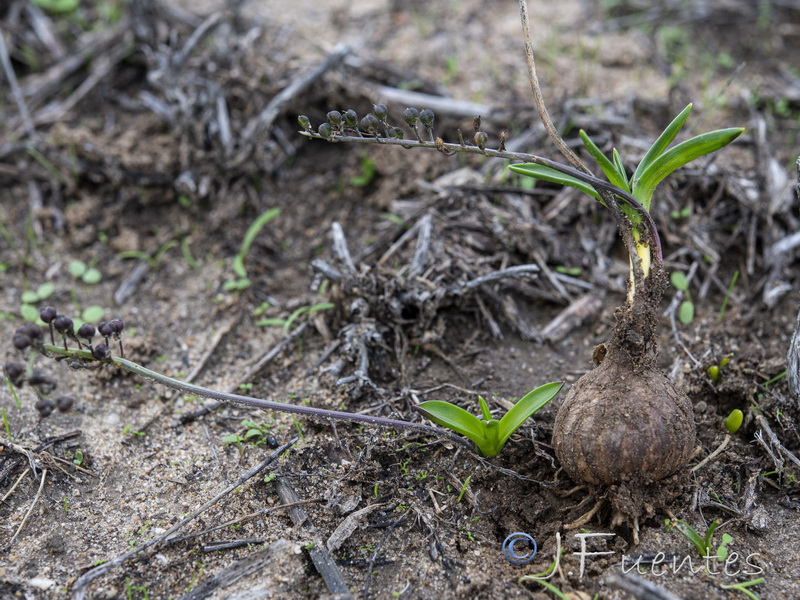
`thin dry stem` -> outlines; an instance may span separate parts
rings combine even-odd
[[[590,175],[591,172],[584,162],[570,149],[556,130],[549,116],[540,87],[536,70],[532,39],[526,0],[520,0],[520,13],[522,24],[525,47],[525,53],[529,79],[534,98],[534,102],[536,106],[543,124],[550,138],[561,153],[573,167]]]

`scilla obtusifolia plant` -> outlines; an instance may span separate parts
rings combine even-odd
[[[299,414],[315,418],[339,420],[416,431],[429,435],[448,438],[479,452],[486,457],[496,456],[510,437],[529,417],[555,397],[562,387],[562,382],[548,383],[532,391],[522,399],[500,420],[493,419],[484,400],[480,399],[483,421],[457,406],[441,401],[424,402],[419,407],[427,407],[426,415],[432,420],[466,436],[474,445],[448,430],[444,430],[421,423],[277,402],[209,389],[172,378],[124,358],[122,335],[125,326],[121,318],[100,323],[97,328],[85,322],[76,333],[72,319],[57,312],[53,306],[40,308],[40,318],[48,325],[51,344],[46,344],[41,326],[30,323],[19,326],[12,339],[12,345],[20,351],[33,353],[26,365],[15,362],[5,363],[5,373],[11,385],[20,386],[27,382],[33,386],[40,398],[36,407],[42,417],[48,416],[55,407],[64,413],[73,406],[70,398],[68,407],[60,398],[45,412],[40,406],[41,402],[50,400],[45,396],[57,386],[55,380],[41,375],[33,366],[38,355],[66,362],[73,370],[100,365],[119,368],[166,386],[186,393],[265,410]],[[119,356],[112,354],[112,340],[118,342]],[[93,344],[93,339],[98,332],[103,338],[103,342]],[[56,344],[55,331],[60,335],[62,344]]]
[[[410,132],[390,120],[390,111],[384,104],[375,104],[372,112],[360,118],[353,109],[327,112],[326,122],[315,126],[306,115],[297,118],[305,136],[330,142],[363,143],[434,149],[445,155],[472,153],[518,161],[509,169],[521,175],[576,188],[599,201],[612,214],[629,255],[630,274],[626,304],[616,312],[617,322],[609,341],[594,350],[596,368],[577,380],[557,412],[552,445],[563,468],[572,479],[590,485],[598,499],[587,518],[597,513],[602,505],[610,501],[613,513],[612,524],[630,523],[636,542],[640,517],[655,514],[650,485],[678,472],[687,464],[695,448],[695,429],[691,400],[655,367],[658,306],[666,285],[661,242],[649,209],[657,186],[671,173],[691,161],[728,145],[743,132],[742,128],[723,129],[696,136],[670,147],[691,113],[691,104],[679,113],[648,150],[630,176],[616,148],[609,159],[583,130],[579,133],[584,146],[607,179],[597,178],[556,132],[542,100],[536,75],[525,1],[520,2],[531,86],[539,113],[549,135],[570,164],[563,164],[537,155],[506,151],[502,135],[496,149],[490,148],[479,117],[473,120],[474,133],[468,141],[459,130],[457,143],[448,143],[434,133],[435,114],[429,109],[406,108],[401,115]],[[473,438],[494,436],[493,427],[502,432],[502,426],[491,424],[485,411],[482,426],[449,406],[430,405],[418,407],[430,419]]]

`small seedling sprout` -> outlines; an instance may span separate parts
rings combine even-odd
[[[736,433],[740,428],[743,422],[743,412],[739,409],[734,409],[724,420],[724,426],[727,431],[732,434]]]
[[[711,522],[702,538],[689,524],[682,520],[678,519],[673,520],[666,519],[665,524],[669,530],[674,527],[688,540],[694,545],[701,557],[715,557],[722,562],[728,557],[727,545],[731,543],[734,539],[728,534],[723,534],[721,543],[713,554],[714,549],[712,543],[713,533],[720,527],[721,522],[717,520]]]
[[[685,274],[680,271],[673,271],[670,275],[670,281],[675,288],[686,296],[679,306],[678,313],[679,320],[685,325],[690,324],[694,317],[695,312],[695,308],[692,300],[688,281]]]
[[[740,591],[752,600],[760,600],[759,596],[747,588],[764,583],[765,578],[761,577],[754,580],[725,585],[720,585],[721,589],[729,590],[730,589]]]
[[[257,217],[249,227],[243,239],[239,253],[234,258],[232,264],[232,268],[238,279],[225,282],[223,288],[227,291],[235,290],[240,291],[248,288],[251,284],[247,271],[244,265],[244,261],[253,243],[260,232],[265,225],[280,215],[280,208],[273,208],[266,211]]]
[[[479,396],[482,420],[460,407],[448,402],[440,401],[426,401],[415,406],[416,410],[430,420],[465,436],[474,442],[484,456],[489,457],[495,456],[500,452],[510,436],[532,415],[552,400],[562,388],[564,382],[551,382],[543,385],[531,391],[521,399],[499,420],[493,418],[484,398]]]
[[[717,320],[718,324],[722,322],[724,318],[728,303],[739,276],[739,272],[740,271],[736,270],[733,275],[725,296],[723,300]]]

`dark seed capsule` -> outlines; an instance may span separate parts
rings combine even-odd
[[[267,444],[270,448],[274,449],[279,447],[279,443],[272,435],[268,435],[266,439]]]
[[[388,130],[388,137],[396,139],[404,139],[404,130],[399,127],[393,127]]]
[[[107,360],[111,355],[109,348],[106,344],[101,343],[93,347],[92,352],[93,357],[98,360]]]
[[[32,342],[31,338],[27,335],[23,333],[15,333],[12,338],[12,343],[17,350],[23,350],[30,346]]]
[[[352,109],[348,109],[343,115],[343,120],[345,124],[349,127],[355,127],[358,121],[358,117],[356,112]]]
[[[101,335],[107,338],[111,336],[114,332],[113,327],[109,326],[108,322],[102,320],[98,325],[98,330]]]
[[[427,127],[431,127],[435,119],[435,116],[432,110],[428,109],[423,109],[419,114],[419,118],[422,123]]]
[[[381,121],[383,121],[387,118],[388,114],[388,107],[384,104],[375,104],[373,107],[373,112],[376,117]]]
[[[319,135],[325,139],[329,139],[332,135],[333,131],[331,125],[328,123],[322,123],[318,128]]]
[[[303,115],[299,115],[297,118],[298,122],[303,129],[305,130],[309,130],[311,129],[310,120],[307,116]]]
[[[17,333],[22,333],[29,336],[32,340],[43,339],[43,334],[42,329],[38,326],[32,323],[26,323],[18,328]]]
[[[326,117],[328,122],[333,126],[337,127],[341,125],[342,121],[342,114],[338,111],[334,110],[327,113]]]
[[[55,408],[54,404],[51,400],[47,399],[38,399],[34,406],[38,412],[41,418],[46,418],[50,416],[53,412]]]
[[[23,382],[23,377],[25,373],[25,367],[23,364],[15,362],[7,362],[4,366],[4,371],[6,376],[11,383],[16,386],[20,386]]]
[[[420,115],[419,111],[416,108],[410,107],[405,109],[403,113],[403,117],[405,121],[409,126],[414,127],[419,119]]]
[[[39,314],[42,321],[49,324],[55,319],[57,315],[57,311],[55,307],[51,306],[47,306],[40,309]]]
[[[112,328],[112,332],[115,334],[119,334],[123,331],[124,327],[124,323],[121,319],[115,318],[108,321],[107,325]]]
[[[360,121],[359,128],[369,133],[374,135],[377,133],[379,125],[380,124],[377,118],[372,114],[368,114]]]
[[[96,330],[95,326],[89,323],[85,323],[78,329],[78,335],[82,338],[90,340],[95,336]]]
[[[74,403],[73,398],[68,396],[59,396],[56,400],[56,406],[59,412],[65,413],[69,411],[72,407]]]
[[[28,379],[29,384],[37,388],[38,391],[43,394],[48,394],[58,387],[56,380],[51,377],[44,374],[38,370],[34,370],[32,374]]]
[[[54,319],[53,324],[54,328],[60,333],[72,336],[74,333],[74,324],[71,318],[64,315],[59,315]]]

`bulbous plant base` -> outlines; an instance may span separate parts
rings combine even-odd
[[[607,486],[624,483],[650,484],[676,472],[688,462],[695,445],[695,427],[691,403],[688,397],[674,386],[670,380],[658,370],[647,366],[638,368],[623,364],[609,356],[602,364],[579,379],[572,387],[558,411],[554,425],[553,440],[556,455],[566,472],[576,481]]]
[[[694,452],[696,434],[691,400],[647,360],[636,367],[625,353],[609,351],[608,355],[599,366],[579,379],[572,387],[558,411],[554,425],[553,442],[556,455],[562,466],[573,480],[589,484],[595,497],[605,506],[611,505],[611,526],[627,524],[632,531],[634,543],[638,543],[639,524],[645,519],[654,516],[656,508],[665,507],[680,490],[685,474],[683,469]]]

